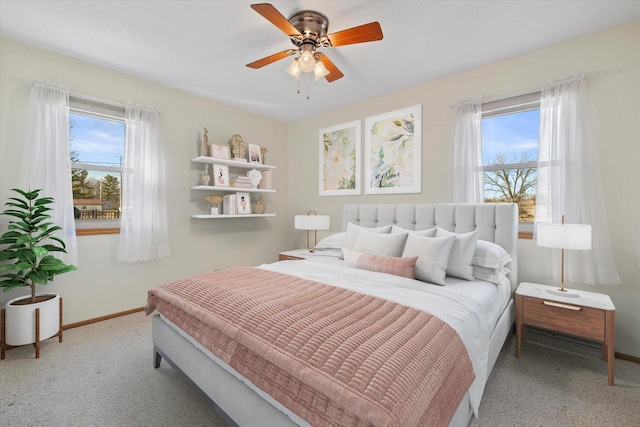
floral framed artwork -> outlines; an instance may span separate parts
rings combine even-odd
[[[421,193],[421,127],[422,105],[417,105],[407,108],[365,118],[365,146],[364,150],[365,194],[386,194]]]
[[[319,133],[319,196],[359,195],[361,191],[361,120],[357,120],[321,129]]]
[[[224,159],[230,159],[230,150],[228,145],[225,145],[211,144],[211,156],[215,158]]]

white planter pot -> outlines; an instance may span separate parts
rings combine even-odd
[[[46,294],[55,296],[49,300],[32,304],[20,305],[12,305],[12,303],[22,300],[30,298],[30,296],[24,297],[20,297],[10,300],[5,307],[5,330],[6,334],[5,339],[6,344],[14,346],[36,343],[35,318],[36,307],[40,309],[40,337],[40,342],[57,334],[60,328],[60,296],[56,294]]]

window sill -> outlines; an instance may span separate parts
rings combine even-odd
[[[111,234],[120,234],[120,228],[83,228],[81,229],[76,229],[76,236],[98,235]]]

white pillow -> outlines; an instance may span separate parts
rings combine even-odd
[[[476,248],[472,263],[475,265],[487,268],[498,270],[504,269],[505,265],[512,261],[511,257],[505,250],[505,249],[495,243],[483,240],[477,240]]]
[[[392,226],[390,225],[382,227],[374,228],[361,227],[350,222],[347,227],[345,236],[342,247],[347,247],[348,249],[352,249],[357,239],[360,230],[365,230],[376,233],[388,234],[391,230]]]
[[[475,278],[493,283],[499,285],[503,282],[510,270],[506,268],[498,270],[476,266],[474,264],[473,269],[473,274]]]
[[[319,242],[317,243],[316,248],[324,249],[335,248],[342,248],[346,233],[347,232],[341,232],[330,235],[324,238]]]
[[[446,270],[453,245],[455,241],[455,236],[441,237],[429,237],[419,236],[415,234],[408,234],[402,257],[418,257],[415,268],[416,279],[421,281],[446,286],[445,278]]]
[[[422,230],[417,230],[419,231],[407,229],[393,224],[391,229],[391,233],[413,233],[421,236],[430,237],[435,237],[436,229],[436,227],[430,229]]]
[[[364,253],[387,257],[400,257],[402,253],[405,242],[407,238],[407,233],[386,234],[382,234],[368,231],[363,229],[359,231],[357,239],[354,245],[353,250]]]
[[[450,232],[437,226],[436,237],[455,236],[455,242],[453,246],[446,271],[447,275],[467,280],[474,280],[472,263],[476,248],[476,244],[478,239],[478,231],[460,234]]]

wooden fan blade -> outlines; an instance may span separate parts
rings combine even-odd
[[[339,79],[343,77],[344,75],[326,55],[323,55],[321,59],[320,59],[329,72],[325,77],[325,78],[329,83]]]
[[[265,66],[277,61],[285,58],[296,53],[296,49],[290,49],[283,51],[266,57],[248,64],[246,66],[250,68],[257,69]]]
[[[301,34],[275,7],[268,3],[262,3],[260,4],[253,4],[249,6],[261,15],[286,34],[290,36]]]
[[[383,35],[379,22],[373,22],[334,33],[327,36],[333,47],[373,41],[381,40],[383,39]]]

